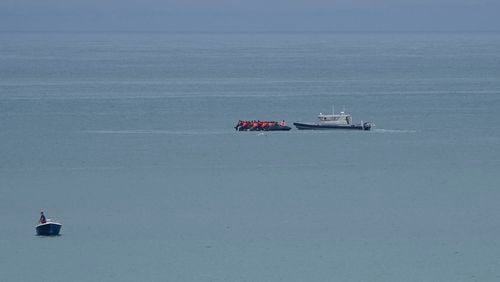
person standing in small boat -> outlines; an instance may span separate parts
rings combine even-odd
[[[46,218],[43,211],[40,212],[40,216],[39,223],[41,224],[45,224],[46,222]]]
[[[38,225],[35,226],[36,234],[40,236],[54,236],[59,235],[62,224],[61,224],[50,219],[46,219],[46,218],[43,211],[40,212],[40,217]]]

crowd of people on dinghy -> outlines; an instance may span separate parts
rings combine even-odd
[[[247,121],[239,120],[235,128],[238,131],[259,131],[280,130],[287,130],[291,129],[289,128],[284,120],[282,122],[272,121],[263,121],[257,120]]]

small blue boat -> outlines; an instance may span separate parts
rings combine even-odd
[[[36,226],[36,232],[38,236],[54,236],[59,235],[62,224],[48,220],[47,222],[43,223],[40,224]]]

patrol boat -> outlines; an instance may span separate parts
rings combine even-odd
[[[315,123],[307,123],[297,122],[293,123],[297,129],[302,130],[315,130],[338,129],[365,130],[370,130],[372,126],[372,122],[361,122],[357,124],[352,123],[352,115],[343,111],[339,114],[335,114],[332,108],[332,114],[324,114],[320,113],[318,116],[319,122]]]

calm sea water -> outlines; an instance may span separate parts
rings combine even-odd
[[[0,35],[0,271],[3,281],[492,281],[500,281],[500,113],[500,34],[119,34],[78,34],[4,33]],[[319,112],[331,112],[331,106],[352,112],[355,121],[373,121],[377,125],[372,132],[317,132],[235,133],[232,127],[238,119],[313,121]],[[34,236],[34,225],[41,209],[64,224],[61,237],[45,238]]]

